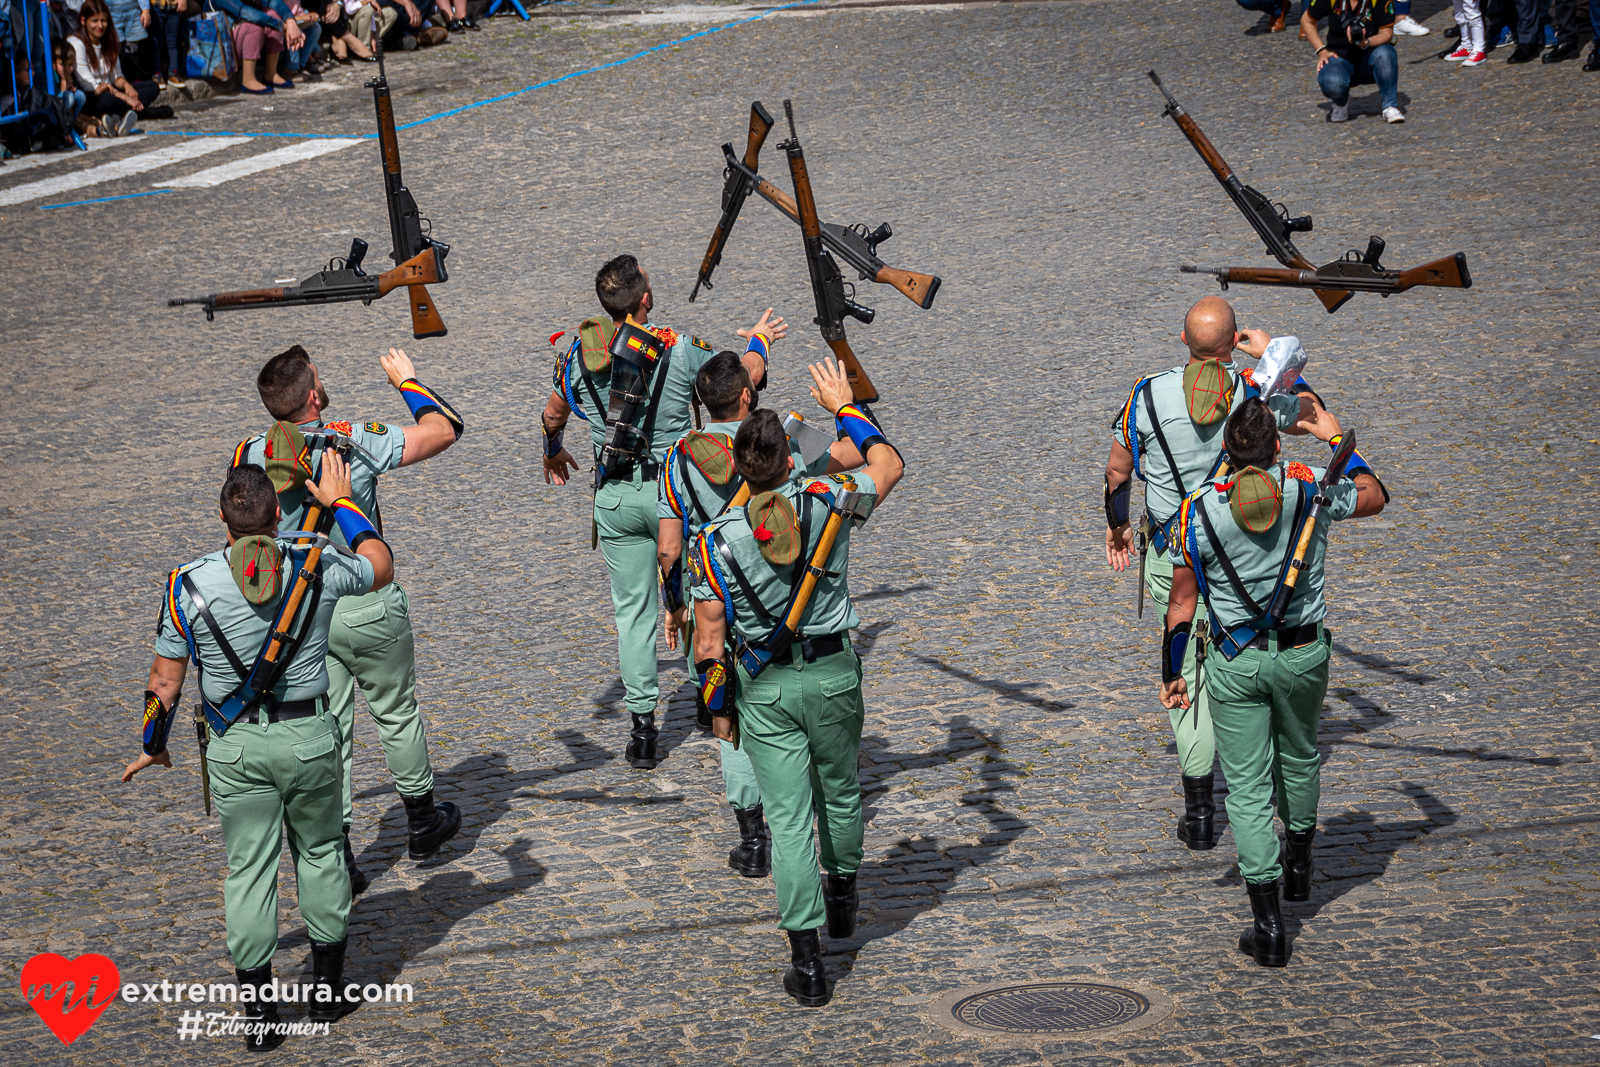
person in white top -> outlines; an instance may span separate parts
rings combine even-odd
[[[151,81],[132,82],[123,75],[119,59],[120,45],[105,0],[82,0],[79,34],[67,37],[75,56],[75,79],[86,98],[83,114],[99,117],[102,134],[106,136],[124,135],[131,131],[138,115],[145,112],[159,91]]]

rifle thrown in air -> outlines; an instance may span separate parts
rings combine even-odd
[[[446,336],[447,330],[426,286],[448,280],[444,261],[450,246],[425,235],[419,209],[403,181],[391,98],[382,60],[381,44],[376,44],[380,76],[364,85],[373,91],[392,243],[395,268],[373,275],[361,269],[369,244],[360,238],[353,239],[347,256],[294,286],[220,293],[200,298],[169,299],[169,306],[200,304],[210,322],[217,311],[251,308],[317,305],[358,300],[367,305],[404,285],[408,291],[414,338]]]
[[[1172,118],[1263,242],[1268,252],[1287,269],[1182,266],[1183,272],[1216,274],[1225,291],[1230,283],[1287,286],[1313,289],[1329,313],[1335,312],[1357,292],[1377,292],[1385,296],[1420,285],[1470,289],[1472,281],[1462,252],[1406,271],[1388,271],[1378,262],[1386,244],[1380,237],[1370,237],[1367,253],[1347,252],[1343,258],[1317,268],[1293,244],[1290,234],[1311,231],[1314,223],[1309,215],[1291,217],[1283,204],[1273,202],[1252,187],[1242,184],[1202,131],[1162,83],[1155,71],[1147,74],[1168,102],[1163,114]]]
[[[693,303],[701,286],[712,289],[711,275],[720,263],[731,231],[751,191],[757,193],[799,226],[802,222],[794,199],[758,174],[758,155],[775,121],[758,101],[752,104],[746,151],[742,160],[735,154],[731,142],[722,146],[726,164],[722,215],[713,234],[689,299]],[[923,309],[930,308],[941,283],[939,277],[892,267],[877,256],[877,246],[894,235],[888,222],[869,232],[863,223],[846,227],[831,223],[821,223],[822,241],[856,270],[862,279],[891,285]]]
[[[784,100],[784,108],[792,137],[780,145],[786,153],[795,190],[794,196],[803,235],[803,240],[817,311],[814,321],[821,329],[822,336],[846,371],[854,400],[876,422],[869,405],[880,397],[846,337],[842,318],[847,315],[869,325],[875,316],[874,310],[855,302],[853,290],[848,295],[837,264],[824,245],[821,226],[801,146],[796,133],[791,100]]]

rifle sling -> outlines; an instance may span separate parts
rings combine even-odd
[[[1205,502],[1201,499],[1196,501],[1203,527],[1217,559],[1234,591],[1254,620],[1260,621],[1267,613],[1249,594],[1233,565],[1226,554],[1211,522]],[[1285,579],[1288,567],[1296,549],[1305,509],[1306,495],[1303,484],[1296,480],[1300,487],[1293,524],[1293,529],[1287,554],[1273,589],[1273,594]],[[1269,605],[1272,598],[1269,594]]]
[[[1161,428],[1159,418],[1151,394],[1151,388],[1147,383],[1143,392],[1146,407],[1151,423],[1151,430],[1169,466],[1176,486],[1179,499],[1182,500],[1188,496],[1178,465]]]
[[[719,540],[718,548],[723,560],[728,566],[745,597],[763,621],[774,625],[775,629],[783,625],[783,617],[770,612],[756,594],[753,587],[735,559],[725,540]],[[800,531],[802,551],[795,561],[796,572],[786,599],[785,612],[793,600],[805,575],[809,560],[805,550],[808,545],[812,514],[812,501],[810,493],[804,493],[800,512]]]

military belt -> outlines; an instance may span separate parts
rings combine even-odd
[[[805,662],[810,663],[821,657],[832,655],[842,652],[848,645],[846,632],[840,632],[821,636],[809,637],[798,637],[782,652],[772,658],[772,663],[779,665],[792,665],[797,650]]]
[[[320,696],[312,698],[278,703],[272,708],[253,709],[243,714],[238,721],[255,725],[259,723],[259,715],[264,711],[269,723],[313,717],[322,710],[325,698]]]
[[[642,481],[653,481],[657,480],[660,468],[659,462],[652,460],[644,460],[626,463],[618,466],[607,472],[605,481],[631,480],[634,470],[639,469]]]
[[[1314,642],[1319,636],[1320,623],[1310,623],[1301,626],[1282,628],[1275,631],[1264,631],[1239,647],[1243,648],[1265,650],[1269,649],[1269,634],[1276,633],[1278,648],[1298,647]]]

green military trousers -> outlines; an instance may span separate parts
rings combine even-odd
[[[354,685],[360,685],[398,792],[404,796],[421,796],[433,790],[434,778],[427,750],[427,740],[415,693],[414,637],[409,616],[409,599],[397,582],[371,593],[338,599],[331,621],[326,666],[329,678],[329,707],[339,729],[342,769],[342,817],[344,825],[352,824],[351,770],[353,761]]]
[[[656,557],[659,522],[656,511],[657,489],[654,480],[643,480],[636,467],[631,480],[615,479],[607,481],[595,495],[594,514],[600,545],[609,573],[618,639],[619,672],[624,685],[626,710],[635,716],[655,713],[658,696],[656,645],[658,566]]]
[[[720,763],[728,802],[733,808],[749,809],[763,802],[750,757],[745,749],[720,740]]]
[[[1245,649],[1231,663],[1214,650],[1205,663],[1218,751],[1228,786],[1226,808],[1238,852],[1240,873],[1248,883],[1275,881],[1281,874],[1278,837],[1273,825],[1272,796],[1276,789],[1279,813],[1287,829],[1301,831],[1315,827],[1320,793],[1320,757],[1316,746],[1320,717],[1329,677],[1329,637],[1324,629],[1313,643],[1294,648],[1278,648],[1276,634],[1270,635],[1267,650]]]
[[[740,666],[736,696],[742,747],[752,764],[772,841],[773,873],[782,930],[814,930],[824,923],[823,892],[817,864],[819,840],[822,866],[830,873],[845,875],[858,871],[863,852],[863,817],[857,766],[864,715],[860,660],[851,648],[805,664],[796,643],[792,665],[770,664],[755,681]]]
[[[1211,776],[1216,749],[1209,697],[1205,687],[1197,681],[1197,647],[1208,626],[1204,601],[1199,601],[1192,625],[1192,636],[1183,662],[1182,673],[1190,698],[1191,708],[1171,708],[1169,713],[1182,775],[1194,778]],[[1157,626],[1163,626],[1172,582],[1173,567],[1167,555],[1151,551],[1145,564],[1146,583],[1151,597],[1159,608]],[[1209,670],[1212,660],[1208,659],[1205,666]]]
[[[311,940],[332,943],[346,938],[352,888],[343,862],[337,725],[325,711],[314,716],[275,723],[236,722],[223,736],[210,733],[207,754],[212,790],[224,835],[229,864],[224,890],[228,949],[238,969],[252,969],[269,963],[278,945],[278,866],[285,829],[295,869],[299,906]]]

